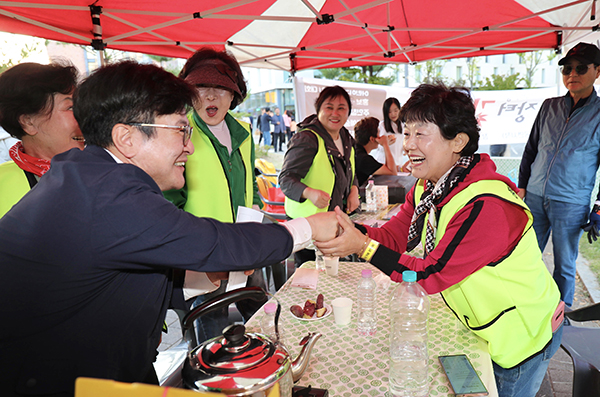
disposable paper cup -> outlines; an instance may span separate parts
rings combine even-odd
[[[337,276],[338,274],[339,257],[330,257],[324,256],[325,268],[327,275],[333,276]]]
[[[351,319],[352,307],[353,301],[349,298],[335,298],[331,303],[333,308],[334,316],[335,321],[336,325],[346,325],[350,323]]]

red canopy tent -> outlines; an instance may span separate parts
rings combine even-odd
[[[243,66],[276,68],[292,71],[313,68],[340,67],[354,65],[397,63],[531,51],[543,49],[558,49],[565,44],[564,37],[577,37],[595,31],[595,0],[577,0],[564,4],[559,0],[462,0],[458,2],[443,0],[375,0],[367,3],[363,0],[185,0],[97,0],[92,4],[87,0],[39,0],[35,2],[0,1],[0,31],[24,34],[55,40],[93,46],[97,49],[108,48],[174,57],[187,58],[198,48],[207,45],[230,49]]]

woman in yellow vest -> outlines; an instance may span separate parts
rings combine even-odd
[[[10,210],[37,182],[42,175],[50,168],[50,161],[55,155],[73,148],[83,149],[84,143],[83,137],[72,111],[73,102],[72,95],[76,85],[78,73],[76,68],[70,65],[51,64],[45,65],[34,63],[22,63],[7,70],[0,75],[0,125],[12,136],[20,140],[9,149],[10,161],[0,164],[0,217]]]
[[[217,51],[208,47],[198,50],[188,59],[179,76],[197,87],[198,96],[188,118],[193,131],[191,140],[196,151],[188,157],[185,172],[186,185],[182,190],[165,192],[165,196],[180,208],[199,217],[208,217],[224,222],[233,223],[236,219],[238,206],[259,208],[261,204],[254,172],[255,152],[250,125],[233,117],[228,113],[245,99],[247,89],[241,69],[235,57],[226,51]],[[202,317],[197,323],[198,340],[202,341],[220,335],[223,329],[229,324],[227,308]],[[224,292],[228,283],[224,280],[216,290],[208,284],[203,288],[197,288],[198,292],[214,291],[197,298],[196,305]],[[246,321],[263,304],[259,302],[250,301],[236,304]],[[265,286],[261,271],[250,276],[247,286]],[[204,276],[200,273],[187,271],[186,276],[186,285],[191,284],[191,280],[201,281]],[[222,277],[227,280],[228,275],[224,273]],[[203,286],[203,281],[196,285]]]
[[[493,365],[499,396],[534,396],[541,384],[550,359],[559,347],[562,334],[562,305],[558,288],[543,262],[532,225],[533,218],[528,208],[517,195],[518,188],[507,178],[496,173],[496,167],[487,154],[474,154],[478,148],[479,130],[472,101],[467,90],[439,85],[420,85],[400,110],[404,128],[404,148],[411,162],[412,174],[419,179],[408,194],[400,212],[382,227],[378,228],[352,224],[344,213],[337,208],[338,220],[344,230],[340,237],[317,246],[327,255],[341,256],[356,253],[389,275],[393,281],[400,282],[402,270],[417,271],[418,282],[431,294],[441,292],[446,303],[464,325],[487,342]],[[420,243],[424,250],[423,258],[407,255]]]
[[[354,140],[348,131],[344,126],[351,112],[351,102],[348,93],[340,86],[326,87],[318,97],[315,103],[316,114],[309,116],[298,125],[298,131],[289,142],[279,179],[280,186],[286,197],[285,202],[286,214],[292,218],[304,217],[320,212],[332,210],[337,206],[350,213],[359,207],[358,183],[355,177],[354,154]],[[296,265],[308,260],[314,260],[314,251],[304,250],[296,253]]]

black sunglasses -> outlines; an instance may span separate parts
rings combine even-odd
[[[578,75],[582,75],[587,73],[588,70],[590,65],[586,65],[580,64],[573,68],[573,66],[572,65],[568,65],[562,66],[561,71],[562,74],[566,76],[571,74],[571,72],[575,69],[575,71]]]

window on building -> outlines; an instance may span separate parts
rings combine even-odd
[[[505,64],[506,62],[506,54],[503,54],[502,57],[502,63]]]
[[[485,63],[489,63],[489,56],[485,56]]]
[[[510,73],[511,75],[515,74],[515,70],[514,67],[511,67],[510,69]]]
[[[494,67],[493,69],[493,73],[494,75],[498,75],[498,67]]]
[[[546,72],[544,68],[542,68],[541,71],[541,83],[544,84],[546,83]]]
[[[456,79],[457,81],[462,79],[462,66],[457,66],[456,69]]]

